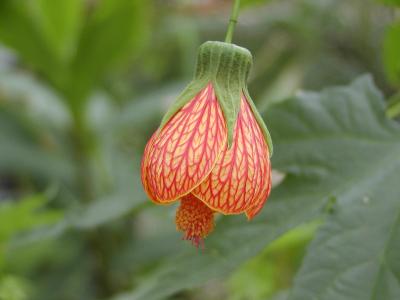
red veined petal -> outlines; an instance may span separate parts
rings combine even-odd
[[[260,212],[264,205],[270,193],[272,184],[271,177],[271,165],[269,164],[268,172],[267,176],[268,184],[264,186],[264,188],[260,196],[257,201],[254,201],[254,205],[253,205],[247,210],[246,211],[246,215],[249,220],[250,220]]]
[[[240,109],[234,131],[234,136],[231,149],[225,149],[222,153],[212,171],[205,181],[191,192],[213,209],[224,214],[236,214],[244,212],[247,210],[252,214],[255,209],[260,207],[264,202],[267,195],[266,191],[269,183],[269,151],[263,134],[244,95],[242,95]]]
[[[164,203],[173,201],[188,193],[205,179],[211,171],[223,149],[226,145],[227,133],[224,118],[212,85],[209,85],[196,95],[193,99],[180,109],[152,139],[149,143],[148,157],[144,159],[145,188],[149,190],[148,194],[157,202]]]
[[[151,149],[154,142],[154,138],[157,134],[157,130],[151,137],[145,147],[145,148],[141,163],[141,178],[144,189],[149,198],[153,201],[158,203],[157,199],[155,197],[152,193],[151,189],[149,187],[147,176],[147,171],[148,161],[150,153],[150,149]]]

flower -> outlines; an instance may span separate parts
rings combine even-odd
[[[219,213],[227,215],[245,213],[250,220],[261,210],[270,192],[271,186],[271,170],[270,157],[272,153],[272,143],[267,129],[248,93],[246,82],[252,61],[250,51],[235,45],[219,42],[207,42],[200,46],[195,77],[164,116],[160,126],[147,143],[142,160],[142,183],[147,194],[152,201],[158,204],[167,204],[180,200],[181,203],[176,214],[176,225],[178,230],[184,232],[184,239],[191,240],[197,247],[214,228],[214,214]]]

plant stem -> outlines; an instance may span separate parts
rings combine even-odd
[[[240,4],[240,0],[233,0],[234,2],[231,15],[229,22],[225,40],[226,43],[232,43],[233,34],[234,32],[235,26],[237,22],[239,12]]]

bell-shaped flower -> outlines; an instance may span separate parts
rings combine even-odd
[[[177,201],[181,202],[176,215],[176,228],[184,233],[184,238],[190,240],[197,246],[214,228],[214,213],[220,213],[225,215],[245,213],[250,220],[261,210],[270,192],[271,186],[271,168],[270,159],[272,152],[272,143],[268,130],[249,95],[246,82],[252,63],[252,56],[248,50],[235,45],[221,42],[205,42],[199,49],[198,60],[194,79],[181,94],[163,118],[160,126],[146,145],[142,161],[142,181],[146,192],[150,199],[158,204],[167,204]]]

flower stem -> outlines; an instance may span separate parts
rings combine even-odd
[[[232,43],[233,34],[234,32],[235,26],[237,22],[239,12],[240,4],[240,0],[233,0],[234,2],[231,15],[229,22],[225,40],[226,43]]]

